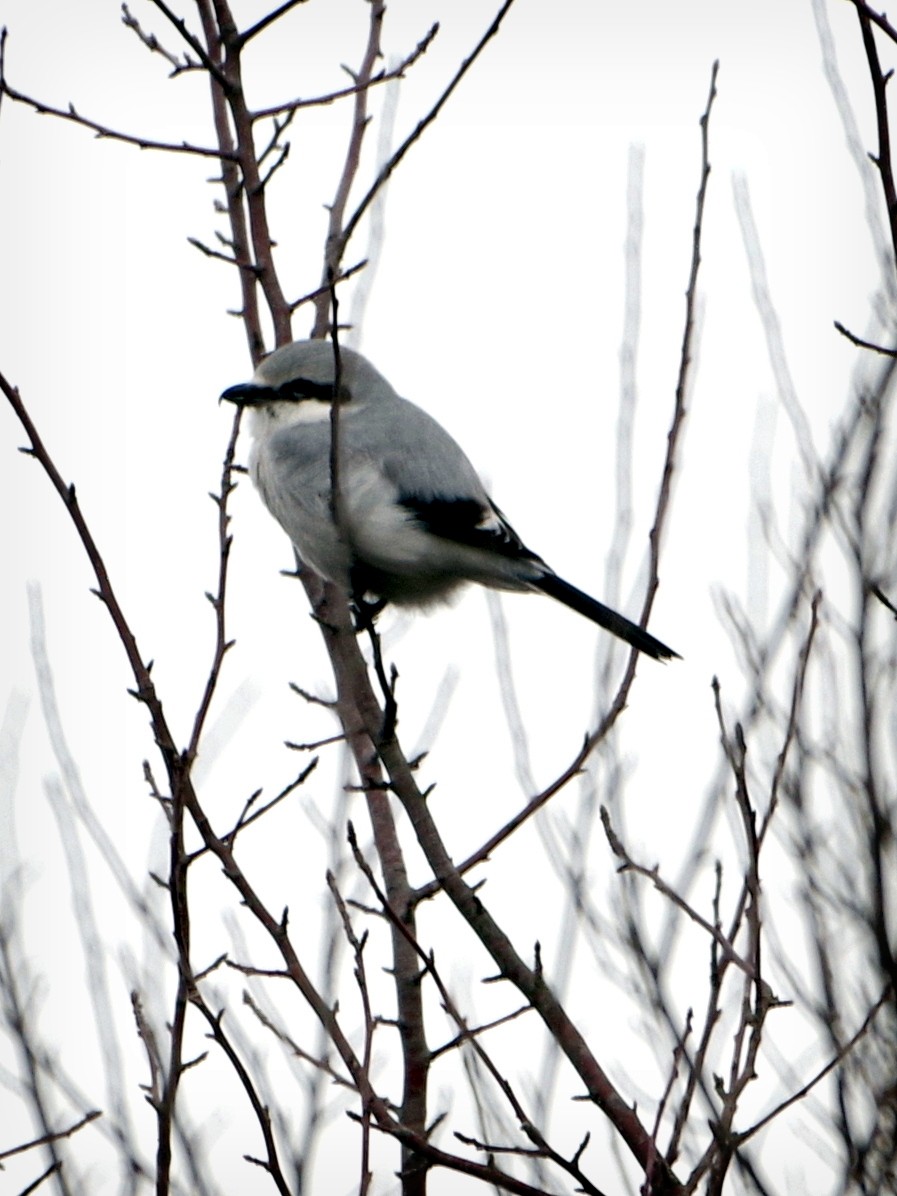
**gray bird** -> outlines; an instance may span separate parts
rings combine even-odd
[[[251,475],[269,511],[280,522],[304,564],[346,590],[360,606],[368,595],[401,605],[425,607],[446,598],[468,581],[503,590],[538,591],[553,597],[651,657],[663,660],[679,655],[631,621],[558,577],[540,557],[527,548],[489,497],[474,468],[455,440],[423,410],[402,398],[362,355],[341,346],[338,394],[334,395],[335,361],[333,344],[315,340],[294,342],[275,351],[261,362],[251,381],[227,389],[220,397],[251,410],[253,443],[249,463]],[[337,503],[333,504],[331,484],[331,407],[338,402]]]

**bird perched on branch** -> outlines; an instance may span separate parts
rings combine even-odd
[[[468,581],[503,590],[538,591],[551,596],[649,656],[663,661],[678,654],[634,623],[558,577],[542,559],[524,545],[486,491],[471,463],[454,439],[429,415],[397,394],[383,376],[359,353],[329,343],[316,340],[290,343],[263,359],[251,381],[226,389],[220,398],[251,410],[253,443],[250,458],[250,473],[268,509],[286,531],[304,564],[346,590],[361,605],[368,594],[386,602],[423,607],[444,599]],[[337,454],[330,452],[335,422]]]

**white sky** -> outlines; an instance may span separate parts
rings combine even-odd
[[[687,434],[651,629],[686,657],[665,669],[642,663],[621,743],[632,768],[626,818],[647,858],[675,865],[677,834],[711,779],[717,739],[708,684],[715,673],[735,703],[741,682],[713,597],[729,591],[762,619],[776,592],[748,582],[750,502],[769,478],[781,528],[790,528],[795,455],[758,322],[732,194],[736,177],[746,182],[794,384],[821,449],[847,392],[856,354],[831,328],[834,318],[863,333],[877,282],[862,193],[824,74],[810,2],[592,4],[517,0],[501,32],[389,186],[384,249],[360,345],[398,389],[444,422],[468,450],[518,531],[563,575],[601,597],[614,513],[613,452],[620,374],[628,165],[634,146],[645,154],[634,532],[620,604],[637,614],[639,575],[675,386],[700,153],[698,123],[715,57],[721,64],[711,130],[712,171],[700,292],[702,328]],[[0,368],[20,389],[58,465],[76,490],[180,739],[185,739],[212,651],[213,621],[203,593],[214,586],[217,550],[212,503],[231,418],[216,396],[250,372],[241,325],[225,312],[239,303],[235,274],[186,244],[224,229],[211,162],[138,151],[4,101],[0,115]],[[34,966],[46,972],[45,1029],[74,1052],[71,1018],[88,1016],[54,978],[68,970],[77,989],[81,964],[69,941],[67,880],[42,781],[53,772],[30,653],[26,582],[40,585],[62,722],[91,804],[139,878],[159,823],[142,784],[141,760],[152,751],[144,715],[124,693],[131,680],[69,521],[37,465],[15,451],[25,438],[5,404],[0,413],[2,672],[5,694],[28,696],[16,797],[16,837],[27,871]],[[218,741],[204,761],[205,793],[214,811],[236,810],[257,783],[273,794],[298,768],[281,743],[328,733],[331,723],[287,693],[287,680],[329,693],[327,664],[296,587],[278,574],[291,563],[288,544],[245,481],[234,498],[229,632],[237,638],[216,708]],[[464,855],[521,803],[495,677],[487,605],[475,590],[449,611],[391,624],[407,747],[434,747],[426,769],[451,850]],[[164,69],[119,22],[117,3],[5,0],[10,85],[132,133],[212,144],[207,98],[199,77],[166,81]],[[549,601],[515,597],[504,602],[536,784],[544,784],[566,765],[594,718],[592,689],[597,631]],[[347,107],[297,117],[289,162],[276,183],[271,208],[284,286],[297,297],[317,285],[325,220],[345,142]],[[341,86],[340,62],[359,62],[367,9],[359,0],[313,0],[258,50],[247,81],[257,105]],[[397,137],[415,125],[490,20],[494,4],[394,0],[383,31],[386,56],[405,55],[437,18],[443,30],[400,92]],[[317,902],[323,863],[318,839],[297,811],[246,844],[271,871],[271,901]],[[541,937],[550,969],[552,927],[536,888],[518,881],[539,841],[531,832],[491,870],[487,898],[525,943]],[[871,104],[853,11],[841,3],[824,6],[865,144],[874,149]],[[420,741],[433,694],[448,669],[461,674],[436,745]],[[584,999],[577,1016],[599,1038],[627,1028],[595,1016]],[[131,11],[169,45],[175,43],[149,5],[136,0]],[[338,765],[322,769],[311,796],[327,810]],[[612,885],[610,858],[595,840],[595,891]],[[267,9],[256,1],[233,5],[244,26]],[[774,452],[751,455],[759,413],[761,444],[775,433]],[[126,985],[113,964],[115,998],[126,1005]],[[99,901],[118,898],[98,869]],[[352,1185],[354,1158],[330,1183]],[[298,313],[295,335],[306,335],[311,316]],[[471,986],[487,968],[468,960]],[[367,253],[363,236],[346,261]]]

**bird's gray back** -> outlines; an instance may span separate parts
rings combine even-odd
[[[410,495],[428,498],[435,496],[471,498],[488,501],[480,479],[466,455],[450,434],[421,408],[395,395],[372,402],[341,408],[339,417],[340,469],[349,478],[354,467],[368,468],[374,463],[402,497]],[[275,433],[270,442],[271,463],[281,483],[287,485],[296,499],[311,493],[329,504],[330,484],[330,421],[297,424]]]

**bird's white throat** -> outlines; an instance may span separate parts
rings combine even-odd
[[[264,438],[287,427],[328,423],[331,418],[331,403],[322,400],[309,399],[295,402],[278,400],[250,409],[250,430],[255,439]]]

